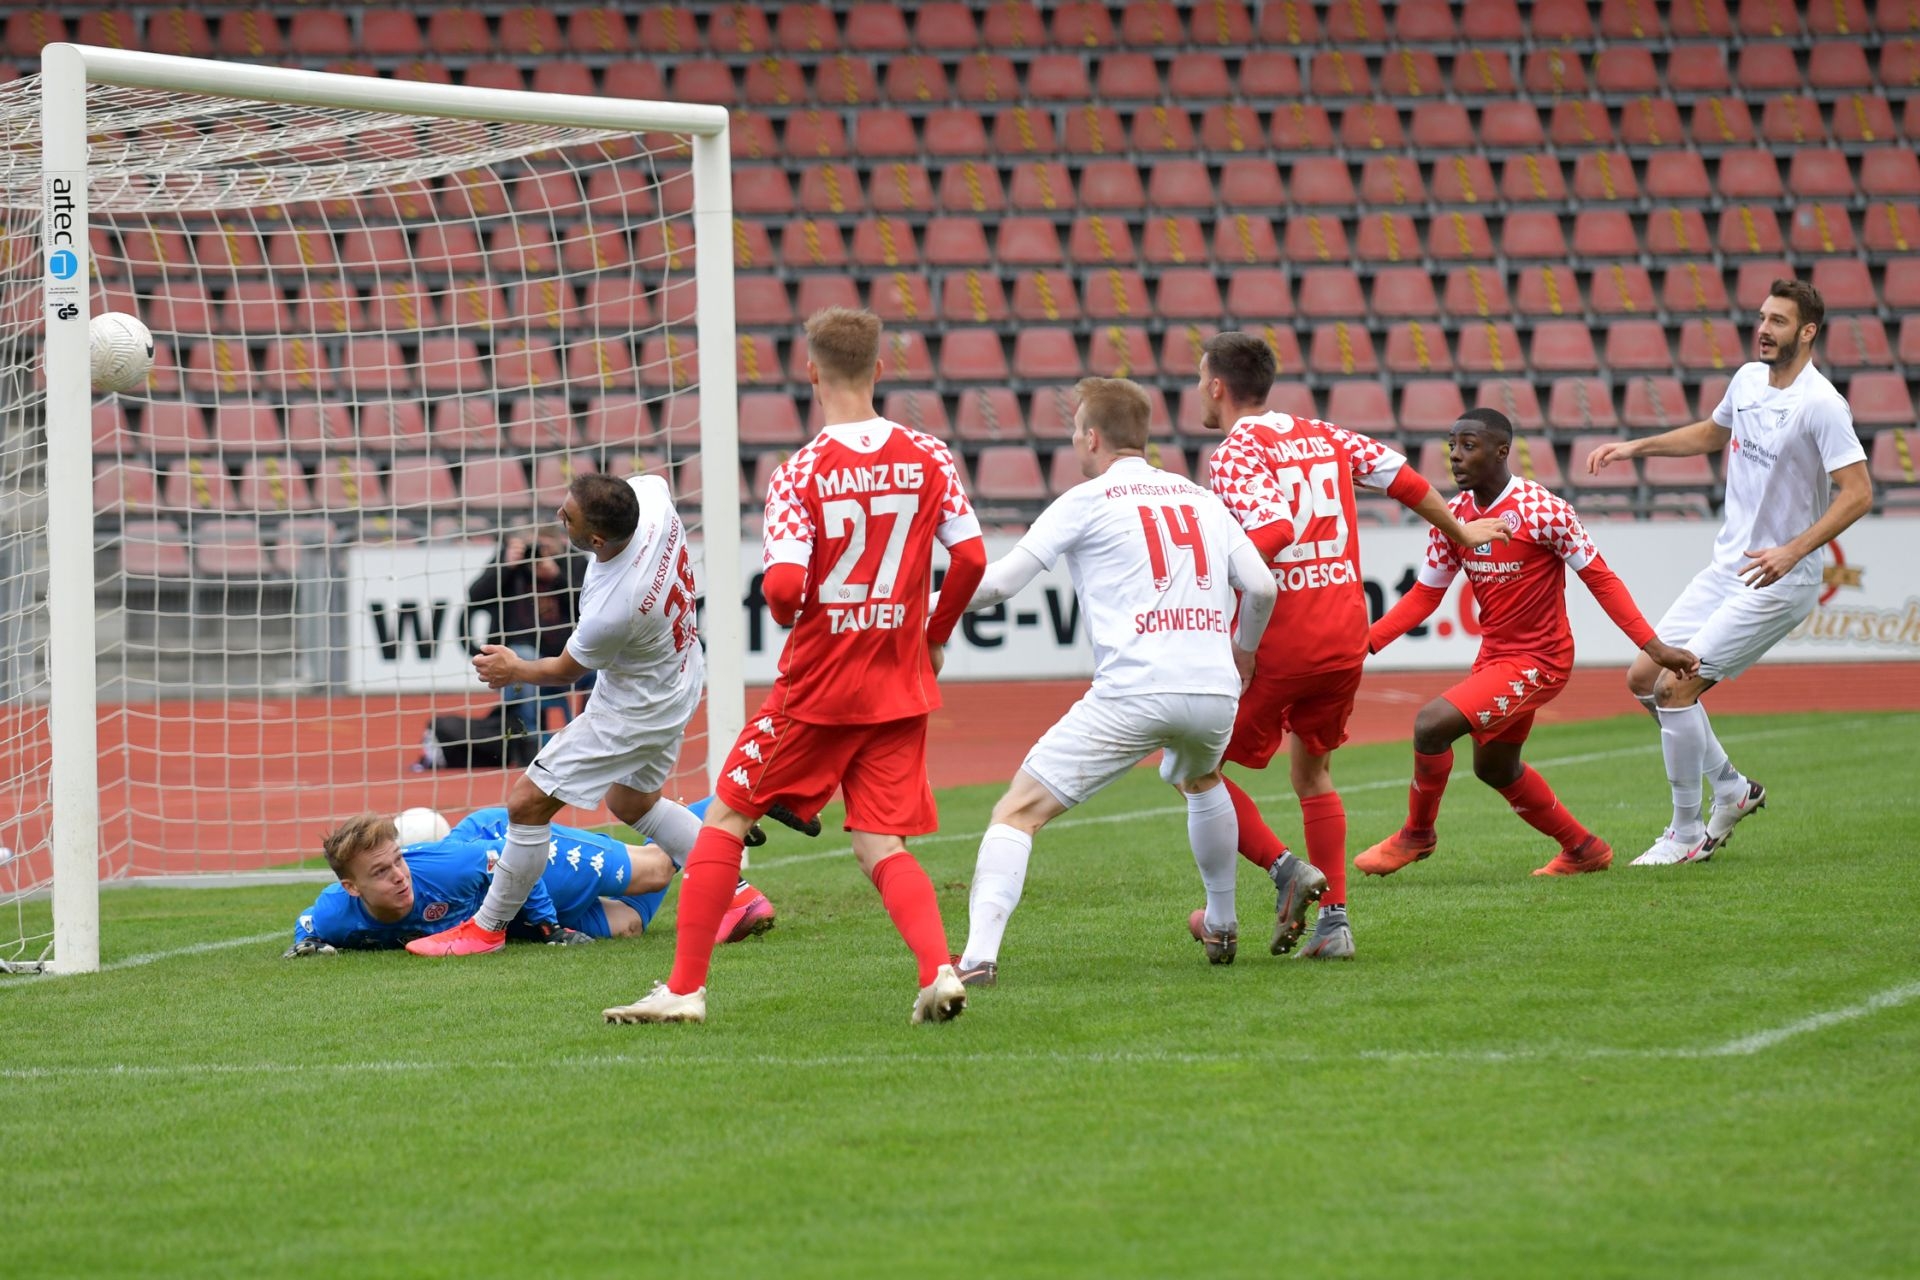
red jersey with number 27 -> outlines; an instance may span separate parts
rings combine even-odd
[[[1565,606],[1566,568],[1583,571],[1599,557],[1594,544],[1570,504],[1538,484],[1515,475],[1495,502],[1482,509],[1469,491],[1450,500],[1449,509],[1463,523],[1486,517],[1501,518],[1511,532],[1511,541],[1463,548],[1435,530],[1431,536],[1418,582],[1443,591],[1464,568],[1477,603],[1483,639],[1476,667],[1495,658],[1526,658],[1564,678],[1574,659],[1574,644]]]
[[[1406,465],[1406,457],[1366,436],[1320,421],[1274,412],[1238,421],[1212,456],[1209,477],[1214,492],[1249,532],[1286,519],[1293,525],[1292,541],[1275,557],[1272,568],[1280,596],[1257,658],[1261,668],[1281,674],[1304,675],[1359,666],[1366,659],[1369,612],[1359,565],[1354,483],[1385,492]]]
[[[775,700],[791,719],[814,723],[873,724],[927,713],[941,705],[926,639],[933,540],[948,546],[979,536],[980,529],[948,448],[935,438],[881,418],[828,427],[779,466],[770,482],[765,513],[764,563],[804,565],[807,585],[802,609],[783,651]]]

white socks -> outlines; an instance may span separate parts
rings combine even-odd
[[[635,831],[653,841],[666,853],[676,869],[683,867],[700,832],[703,821],[683,805],[662,797],[656,801],[650,810],[633,826]]]
[[[1019,903],[1032,847],[1032,836],[1006,824],[993,824],[984,835],[979,851],[969,899],[969,935],[962,957],[962,966],[995,961],[1011,915]]]
[[[1662,747],[1673,800],[1672,830],[1677,838],[1687,842],[1702,835],[1702,776],[1712,734],[1706,712],[1697,703],[1688,707],[1658,709]]]
[[[530,825],[511,823],[507,826],[506,843],[497,862],[484,902],[473,918],[480,927],[499,932],[517,915],[544,871],[552,837],[550,824]]]
[[[1230,794],[1224,785],[1217,785],[1206,792],[1187,794],[1189,840],[1206,894],[1205,920],[1209,929],[1217,932],[1236,923],[1235,880],[1237,867],[1238,825]]]
[[[1713,732],[1709,721],[1706,728],[1707,736],[1704,770],[1712,787],[1715,805],[1736,805],[1746,794],[1747,780],[1731,763],[1726,752]],[[1707,720],[1703,708],[1702,719]]]

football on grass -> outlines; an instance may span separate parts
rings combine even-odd
[[[93,318],[89,324],[91,383],[96,392],[129,392],[144,386],[154,362],[154,340],[148,328],[136,317],[124,313],[108,312]]]

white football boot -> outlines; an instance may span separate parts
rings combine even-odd
[[[919,990],[913,1006],[910,1023],[916,1025],[925,1022],[945,1022],[956,1018],[967,1008],[967,990],[952,964],[939,966],[934,981]]]
[[[1707,838],[1702,851],[1695,860],[1704,861],[1728,841],[1733,829],[1739,822],[1765,806],[1767,793],[1764,785],[1749,779],[1744,782],[1742,794],[1735,802],[1725,803],[1716,800],[1707,825]]]
[[[1707,841],[1705,831],[1689,840],[1680,838],[1672,828],[1667,828],[1648,850],[1631,862],[1632,866],[1649,866],[1672,865],[1700,860]]]
[[[655,982],[647,996],[631,1004],[604,1009],[603,1015],[607,1023],[658,1023],[681,1022],[704,1023],[706,1011],[706,994],[704,985],[691,994],[674,994],[664,982]]]

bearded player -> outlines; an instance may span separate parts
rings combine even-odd
[[[1823,300],[1811,284],[1780,278],[1760,307],[1753,360],[1739,368],[1710,419],[1644,439],[1603,444],[1588,457],[1589,473],[1632,457],[1685,456],[1726,451],[1724,518],[1710,564],[1695,577],[1655,627],[1663,639],[1690,647],[1700,658],[1699,672],[1684,678],[1637,657],[1628,674],[1629,689],[1657,719],[1672,796],[1671,825],[1632,865],[1666,865],[1707,860],[1729,837],[1735,825],[1765,805],[1766,788],[1732,766],[1699,700],[1715,683],[1739,676],[1808,616],[1822,591],[1823,548],[1871,508],[1872,490],[1865,453],[1854,431],[1849,405],[1827,378],[1811,365],[1814,340],[1824,321]],[[1712,817],[1702,822],[1702,775],[1712,779]]]
[[[608,1022],[705,1022],[707,981],[717,926],[732,897],[750,822],[782,804],[802,819],[814,819],[838,789],[843,791],[852,849],[918,964],[919,986],[910,1022],[947,1022],[966,1007],[966,990],[953,969],[935,891],[904,839],[936,830],[937,812],[925,770],[928,714],[941,704],[937,681],[945,643],[986,566],[979,526],[948,449],[939,440],[880,417],[874,407],[882,324],[871,312],[829,307],[806,322],[807,371],[826,426],[779,467],[770,481],[766,507],[764,591],[776,622],[792,626],[773,691],[733,746],[682,878],[673,972],[637,1002],[602,1011]],[[934,540],[949,550],[950,564],[939,609],[928,618]]]
[[[1461,492],[1449,505],[1455,516],[1467,520],[1498,517],[1512,533],[1511,541],[1460,548],[1435,530],[1415,587],[1370,630],[1370,650],[1376,653],[1434,612],[1454,578],[1464,569],[1478,604],[1483,641],[1470,676],[1424,707],[1415,720],[1415,766],[1406,825],[1357,857],[1354,864],[1365,873],[1384,876],[1431,855],[1437,846],[1435,822],[1453,762],[1452,743],[1464,735],[1474,739],[1474,774],[1502,795],[1522,819],[1557,842],[1561,851],[1535,875],[1570,875],[1606,870],[1612,863],[1612,849],[1565,810],[1545,780],[1519,757],[1538,710],[1557,696],[1571,668],[1575,650],[1565,608],[1565,568],[1573,568],[1608,615],[1654,664],[1687,677],[1699,668],[1696,657],[1659,640],[1624,586],[1603,561],[1571,506],[1535,482],[1511,475],[1508,459],[1513,432],[1506,416],[1483,407],[1463,414],[1449,433],[1449,464]]]

